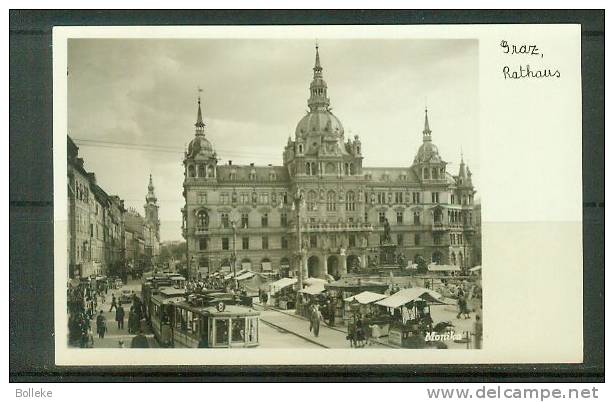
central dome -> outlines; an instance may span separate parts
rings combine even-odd
[[[212,145],[208,139],[201,135],[194,138],[189,144],[188,149],[188,157],[194,157],[202,153],[205,156],[210,156],[214,153]]]
[[[414,164],[421,163],[427,163],[429,162],[438,163],[442,161],[437,148],[434,144],[430,142],[424,142],[419,148],[414,160]]]
[[[333,113],[328,110],[315,110],[310,112],[301,119],[297,125],[295,133],[297,138],[304,138],[313,135],[330,135],[341,136],[345,133],[343,127],[340,121]]]

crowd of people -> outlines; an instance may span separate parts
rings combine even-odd
[[[106,303],[109,291],[119,288],[114,281],[80,281],[77,285],[69,284],[67,290],[68,314],[69,344],[83,348],[93,348],[95,344],[93,333],[94,328],[98,339],[102,340],[109,331],[107,320],[102,306]],[[131,299],[131,304],[128,314],[128,324],[127,333],[137,335],[132,339],[131,347],[149,347],[142,329],[142,321],[145,316],[144,306],[140,299],[133,293]],[[115,310],[115,320],[118,331],[124,331],[124,324],[126,316],[126,311],[121,301],[116,297],[115,293],[111,293],[110,306],[108,312]],[[124,347],[124,341],[120,339],[118,343],[118,347]],[[92,324],[95,319],[95,328]]]

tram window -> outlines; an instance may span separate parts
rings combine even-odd
[[[229,326],[229,319],[215,319],[215,345],[224,345],[228,344]]]
[[[182,318],[181,320],[182,312],[183,310],[178,308],[175,312],[175,327],[176,329],[180,329],[181,328],[181,324]]]
[[[192,333],[193,331],[193,316],[191,311],[187,311],[186,322],[187,331],[188,333]]]
[[[248,337],[247,341],[250,343],[257,342],[258,340],[258,318],[250,318],[252,319],[248,319],[248,326],[247,333]]]
[[[245,342],[245,318],[237,318],[232,320],[232,342]]]

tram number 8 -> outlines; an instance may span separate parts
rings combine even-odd
[[[218,301],[217,308],[218,312],[223,312],[225,309],[225,303],[220,301],[219,303]]]

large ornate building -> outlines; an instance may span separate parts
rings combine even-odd
[[[411,165],[394,168],[373,168],[364,166],[360,138],[346,138],[342,122],[332,113],[317,46],[308,102],[309,111],[298,123],[293,140],[289,138],[284,150],[282,166],[263,166],[227,164],[218,165],[218,157],[206,134],[199,97],[195,136],[184,155],[185,178],[184,182],[183,235],[187,241],[190,275],[229,270],[235,257],[237,269],[248,268],[257,271],[277,271],[283,276],[297,275],[299,261],[304,261],[303,274],[311,277],[340,276],[349,271],[365,270],[382,242],[385,224],[389,225],[388,238],[397,244],[397,250],[408,262],[423,259],[437,264],[467,267],[473,264],[471,243],[474,230],[473,203],[475,191],[472,183],[471,172],[462,159],[456,175],[451,174],[433,142],[426,109],[421,144]],[[299,225],[303,258],[299,258],[297,220]]]

